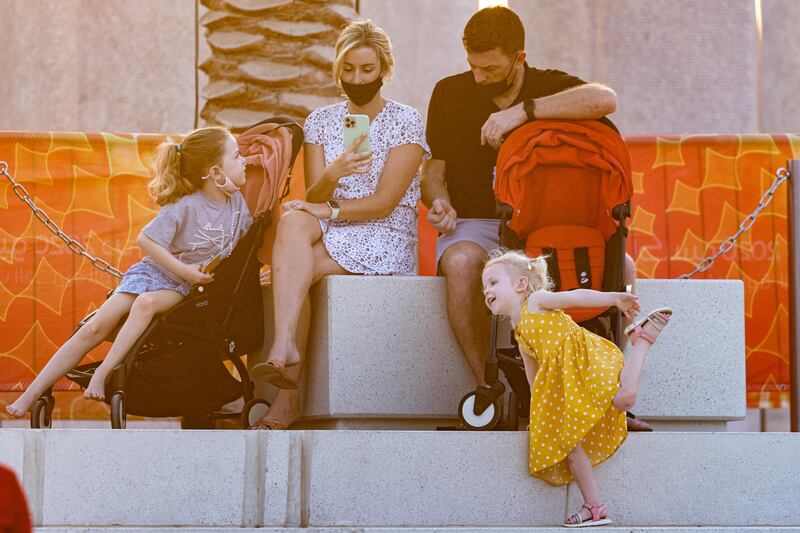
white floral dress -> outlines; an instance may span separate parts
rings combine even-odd
[[[352,273],[379,275],[415,275],[417,232],[417,206],[420,196],[419,174],[417,173],[395,209],[387,218],[362,221],[335,220],[331,221],[321,220],[323,241],[330,256],[345,269]],[[409,144],[418,144],[424,149],[426,159],[431,155],[425,139],[424,127],[420,114],[410,106],[389,100],[370,124],[370,144],[373,152],[371,170],[365,174],[354,174],[341,178],[333,194],[335,200],[348,200],[369,196],[375,193],[391,147]],[[308,116],[304,126],[305,143],[323,145],[326,166],[344,152],[344,116],[349,112],[345,101],[317,109]]]

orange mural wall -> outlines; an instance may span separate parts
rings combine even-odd
[[[757,135],[629,137],[625,140],[631,152],[634,190],[627,252],[635,259],[638,278],[675,278],[692,271],[698,262],[717,251],[722,242],[734,234],[745,217],[754,210],[763,194],[769,187],[778,168],[786,166],[787,160],[800,157],[800,137],[795,135]],[[733,249],[716,260],[712,268],[694,277],[698,279],[742,279],[745,286],[745,314],[747,373],[747,398],[749,407],[776,407],[788,405],[789,369],[788,306],[787,185],[784,184],[750,230],[741,237]],[[424,221],[424,208],[420,218],[420,272],[425,275],[435,274],[435,231]]]
[[[746,135],[738,136],[638,137],[626,139],[632,154],[635,190],[628,250],[636,261],[639,278],[673,278],[685,273],[735,231],[771,183],[776,169],[800,154],[800,137],[789,135]],[[32,194],[36,204],[70,235],[86,246],[89,252],[123,271],[141,257],[135,241],[140,229],[155,215],[157,207],[145,191],[155,146],[170,136],[118,134],[0,132],[0,160],[9,163],[9,172]],[[16,197],[5,177],[0,176],[0,405],[10,402],[35,376],[81,318],[99,306],[118,280],[94,268],[88,260],[72,253],[35,218],[29,208]],[[734,248],[699,278],[744,279],[747,351],[747,392],[749,406],[779,406],[788,400],[788,268],[786,190],[784,185],[753,227]],[[83,401],[77,389],[64,380],[57,385],[56,418],[106,419],[105,405]],[[435,231],[424,221],[424,207],[420,215],[420,274],[433,275]],[[303,193],[302,169],[295,168],[292,197]],[[87,355],[87,360],[104,357],[105,347]]]

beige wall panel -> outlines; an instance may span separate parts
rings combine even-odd
[[[704,133],[758,132],[756,41],[754,1],[750,0],[706,0],[702,2],[691,0],[616,0],[603,2],[597,14],[594,79],[613,85],[619,94],[620,106],[615,118],[625,134]]]
[[[755,10],[753,0],[571,0],[557,4],[541,0],[510,1],[510,6],[518,11],[527,28],[526,42],[532,65],[558,67],[592,81],[607,83],[619,94],[619,108],[612,118],[625,134],[703,133],[758,132]]]
[[[395,75],[384,90],[383,95],[414,107],[425,117],[431,93],[436,82],[442,78],[468,69],[461,39],[463,29],[468,19],[477,10],[478,0],[361,0],[361,16],[372,20],[387,32],[392,42],[395,61]]]
[[[800,20],[800,3],[796,0],[763,0],[763,42],[761,99],[762,105],[762,132],[800,132],[800,74],[800,32],[797,25]]]
[[[79,89],[76,61],[78,53],[78,8],[81,0],[64,0],[58,13],[49,12],[50,3],[42,0],[4,0],[0,8],[0,70],[3,74],[0,83],[0,129],[11,130],[54,130],[77,129]]]
[[[568,72],[584,79],[589,79],[593,76],[594,32],[593,0],[564,0],[557,2],[551,2],[540,0],[510,0],[509,7],[517,12],[525,25],[526,49],[529,64],[538,68],[553,68]]]
[[[134,2],[93,0],[3,0],[0,10],[0,31],[13,37],[0,49],[0,69],[10,74],[11,81],[0,86],[0,129],[166,132],[190,130],[194,121],[194,0],[151,0]]]

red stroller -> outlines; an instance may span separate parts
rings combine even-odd
[[[614,129],[595,120],[575,121],[540,120],[529,123],[514,131],[502,145],[498,158],[494,189],[499,205],[501,247],[524,250],[528,256],[548,255],[548,270],[558,291],[582,288],[609,291],[624,291],[625,239],[628,231],[624,223],[630,215],[630,199],[633,193],[630,156],[624,141]],[[497,427],[504,419],[507,429],[516,429],[520,408],[526,413],[530,400],[530,390],[517,349],[497,350],[497,319],[493,319],[490,352],[486,365],[486,386],[466,394],[459,407],[459,418],[469,429],[488,430]],[[621,313],[614,308],[565,309],[581,325],[619,344],[622,320]],[[497,376],[500,368],[512,389],[507,412],[502,412],[502,397],[506,388]]]

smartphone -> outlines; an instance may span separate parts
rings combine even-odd
[[[220,252],[215,255],[206,263],[201,267],[201,272],[208,274],[212,273],[215,268],[216,268],[223,258],[222,252]]]
[[[344,150],[348,149],[360,135],[367,133],[366,137],[356,148],[355,152],[364,152],[370,150],[369,124],[369,118],[367,115],[355,114],[347,114],[344,118]]]

